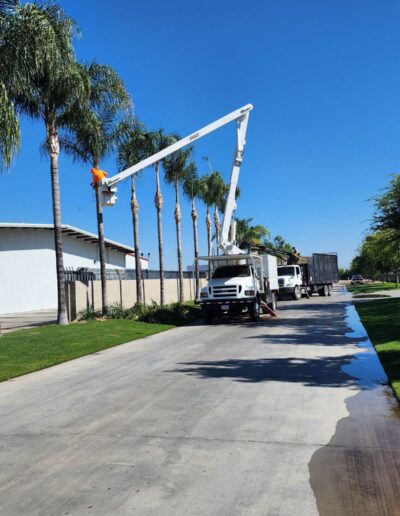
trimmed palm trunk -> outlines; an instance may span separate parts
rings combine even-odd
[[[57,282],[58,310],[57,323],[61,325],[68,325],[68,318],[66,300],[66,289],[63,256],[60,195],[58,165],[60,149],[59,137],[55,120],[55,113],[48,114],[46,122],[46,145],[50,158],[51,185],[52,191],[52,201],[56,260]]]
[[[157,161],[155,165],[156,179],[156,184],[155,205],[157,213],[157,221],[158,239],[159,261],[160,287],[160,304],[162,307],[165,303],[165,293],[164,272],[163,249],[162,221],[162,211],[163,199],[160,186],[159,173],[159,164]]]
[[[179,185],[177,179],[174,183],[175,189],[175,194],[176,198],[175,211],[176,233],[177,237],[177,247],[178,267],[179,289],[179,303],[184,303],[184,291],[183,278],[182,255],[181,228],[181,214],[179,202]]]
[[[102,207],[100,202],[99,189],[100,184],[96,183],[92,186],[94,187],[96,204],[97,224],[98,231],[99,249],[100,267],[101,285],[102,307],[102,313],[104,316],[108,314],[107,279],[106,281],[106,253],[104,233],[103,216]],[[93,167],[98,168],[98,163],[95,163]]]
[[[193,230],[194,252],[195,261],[194,263],[195,285],[195,300],[199,297],[200,288],[199,273],[199,265],[197,260],[198,256],[198,226],[197,222],[198,216],[194,200],[194,197],[192,197],[192,208],[191,213],[193,225]]]
[[[211,217],[209,211],[209,206],[207,205],[206,223],[207,235],[208,256],[211,256],[211,224],[212,226]],[[211,263],[209,260],[208,265],[209,263],[208,267],[209,279],[211,276]]]
[[[219,238],[220,224],[218,210],[216,205],[215,204],[214,217],[215,230],[216,248],[216,255],[219,255],[219,248],[218,246],[219,242]]]
[[[142,283],[141,264],[140,259],[139,236],[139,204],[136,197],[134,178],[132,175],[131,180],[131,206],[133,229],[135,256],[136,282],[136,299],[137,303],[143,303]]]

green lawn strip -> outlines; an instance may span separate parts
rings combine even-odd
[[[361,285],[348,285],[347,288],[348,291],[354,293],[372,293],[385,290],[395,290],[400,288],[396,283],[390,283],[386,282],[384,283],[363,284]]]
[[[146,323],[128,320],[108,320],[106,321],[91,321],[67,326],[47,325],[36,328],[7,333],[0,338],[0,382],[11,378],[48,367],[76,358],[157,333],[172,328],[172,325]]]
[[[356,308],[372,342],[376,349],[382,364],[399,400],[400,398],[400,299],[394,298],[360,303],[356,303]]]

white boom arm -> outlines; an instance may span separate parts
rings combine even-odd
[[[237,141],[235,150],[229,191],[226,204],[221,235],[220,240],[218,244],[223,250],[225,254],[234,254],[243,252],[234,245],[234,243],[229,242],[229,229],[236,206],[235,198],[236,188],[242,160],[249,114],[253,107],[250,103],[249,104],[228,114],[180,140],[151,156],[121,172],[107,179],[103,179],[100,191],[100,201],[103,206],[111,206],[115,204],[116,198],[116,189],[115,185],[121,181],[165,158],[174,152],[233,121],[237,121]]]

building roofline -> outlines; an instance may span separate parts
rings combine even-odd
[[[69,236],[96,244],[98,243],[98,236],[92,233],[70,225],[62,224],[62,233]],[[33,229],[54,230],[54,225],[52,224],[19,223],[0,223],[0,229]],[[135,250],[134,248],[109,239],[105,239],[105,244],[107,248],[117,250],[126,254],[135,254]],[[148,259],[141,255],[140,259],[148,261]]]

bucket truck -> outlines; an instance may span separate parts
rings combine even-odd
[[[252,321],[257,321],[262,311],[275,316],[276,304],[279,288],[276,256],[268,254],[261,255],[247,252],[238,247],[236,240],[236,227],[235,218],[236,202],[235,195],[243,156],[249,112],[237,119],[236,144],[228,193],[225,208],[221,234],[217,244],[223,254],[219,256],[206,256],[200,257],[196,260],[208,262],[211,275],[206,286],[201,290],[200,299],[203,319],[206,324],[211,324],[214,318],[228,315],[243,316],[250,316]]]
[[[223,254],[219,256],[207,256],[196,259],[209,261],[211,266],[212,276],[201,293],[200,302],[205,323],[211,323],[215,315],[236,314],[250,315],[253,321],[258,320],[261,310],[274,310],[276,306],[276,299],[278,290],[277,267],[276,257],[269,255],[260,256],[243,251],[236,244],[234,214],[236,207],[235,195],[243,156],[249,114],[253,107],[250,103],[215,121],[112,177],[103,179],[99,190],[101,206],[113,206],[117,199],[116,194],[117,190],[116,185],[121,181],[165,158],[169,155],[220,128],[231,122],[236,122],[236,142],[229,190],[225,210],[221,234],[218,245]]]

